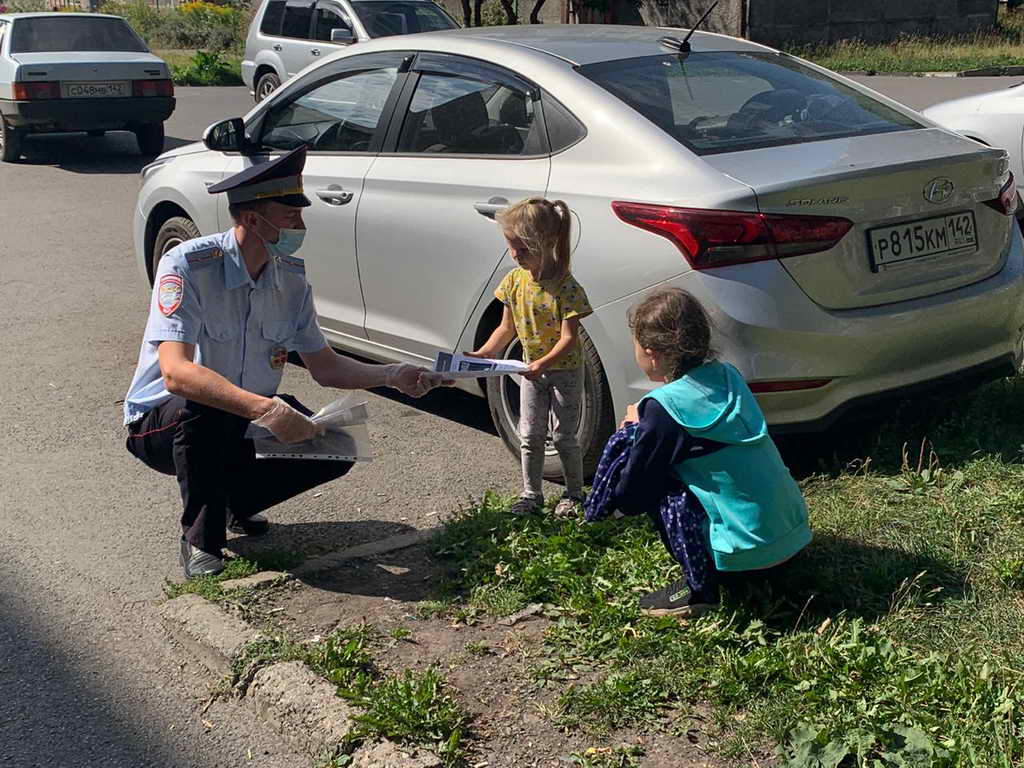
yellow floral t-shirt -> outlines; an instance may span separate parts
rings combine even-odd
[[[517,334],[523,345],[525,361],[529,363],[542,358],[552,350],[561,337],[561,327],[563,320],[574,317],[582,318],[592,314],[592,309],[584,290],[571,274],[560,280],[535,281],[529,271],[523,268],[517,268],[509,272],[495,291],[496,298],[509,308],[513,317]],[[578,342],[574,348],[569,350],[551,368],[557,370],[570,370],[582,365],[582,352]]]

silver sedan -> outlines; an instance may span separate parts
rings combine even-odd
[[[512,264],[493,220],[495,210],[530,194],[565,199],[576,214],[575,272],[596,310],[585,322],[586,397],[578,431],[591,465],[618,413],[652,387],[635,365],[625,312],[648,288],[677,285],[695,294],[713,314],[716,351],[746,375],[774,427],[793,430],[821,428],[848,407],[915,386],[1008,374],[1019,361],[1024,313],[1024,248],[1012,217],[1017,195],[1005,152],[964,139],[890,99],[816,66],[760,45],[719,35],[648,28],[546,25],[462,30],[373,40],[306,69],[246,116],[210,127],[203,143],[168,152],[145,170],[134,227],[140,269],[149,278],[161,254],[185,238],[230,227],[226,202],[206,194],[208,184],[304,142],[310,148],[303,181],[312,200],[303,255],[323,328],[332,345],[369,358],[430,363],[438,350],[472,349],[487,337],[501,315],[493,290]],[[517,383],[510,377],[465,385],[488,398],[497,430],[516,453]]]

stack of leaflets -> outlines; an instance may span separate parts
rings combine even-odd
[[[371,461],[372,453],[367,425],[368,411],[366,402],[358,400],[357,393],[349,393],[323,408],[310,418],[325,429],[324,434],[306,442],[291,444],[281,443],[266,429],[250,425],[246,436],[254,440],[257,459],[275,458],[344,461]]]

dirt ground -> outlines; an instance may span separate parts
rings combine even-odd
[[[708,736],[699,710],[680,715],[655,733],[642,734],[631,730],[602,735],[562,731],[547,714],[556,704],[563,685],[537,687],[530,669],[544,658],[544,633],[550,622],[542,616],[528,616],[511,625],[483,617],[469,625],[444,618],[418,618],[417,603],[438,598],[431,589],[441,575],[422,545],[370,559],[353,560],[319,577],[284,585],[262,599],[258,612],[299,640],[311,640],[325,636],[336,628],[365,622],[380,630],[383,640],[373,654],[381,671],[394,672],[437,665],[457,691],[462,704],[472,717],[471,734],[475,749],[470,765],[491,768],[562,768],[577,764],[570,757],[587,749],[640,745],[645,753],[636,763],[645,768],[719,768],[730,765],[707,750]],[[391,637],[391,631],[400,627],[411,634],[398,641]],[[767,766],[772,762],[759,755],[756,765]]]

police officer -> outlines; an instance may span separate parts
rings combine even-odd
[[[226,232],[185,242],[163,255],[155,277],[149,316],[135,374],[124,404],[128,450],[152,469],[177,477],[183,502],[180,554],[186,577],[221,572],[226,530],[251,535],[263,534],[270,526],[262,510],[346,473],[352,464],[332,461],[261,460],[257,466],[253,442],[243,437],[250,422],[267,428],[284,443],[308,441],[320,431],[306,408],[289,395],[275,395],[289,351],[297,352],[315,381],[322,386],[349,389],[388,386],[417,397],[442,383],[438,375],[407,364],[377,365],[360,363],[336,354],[321,334],[302,260],[295,257],[305,234],[301,208],[311,205],[301,190],[305,146],[274,161],[253,166],[209,188],[210,193],[226,192],[234,227]]]

